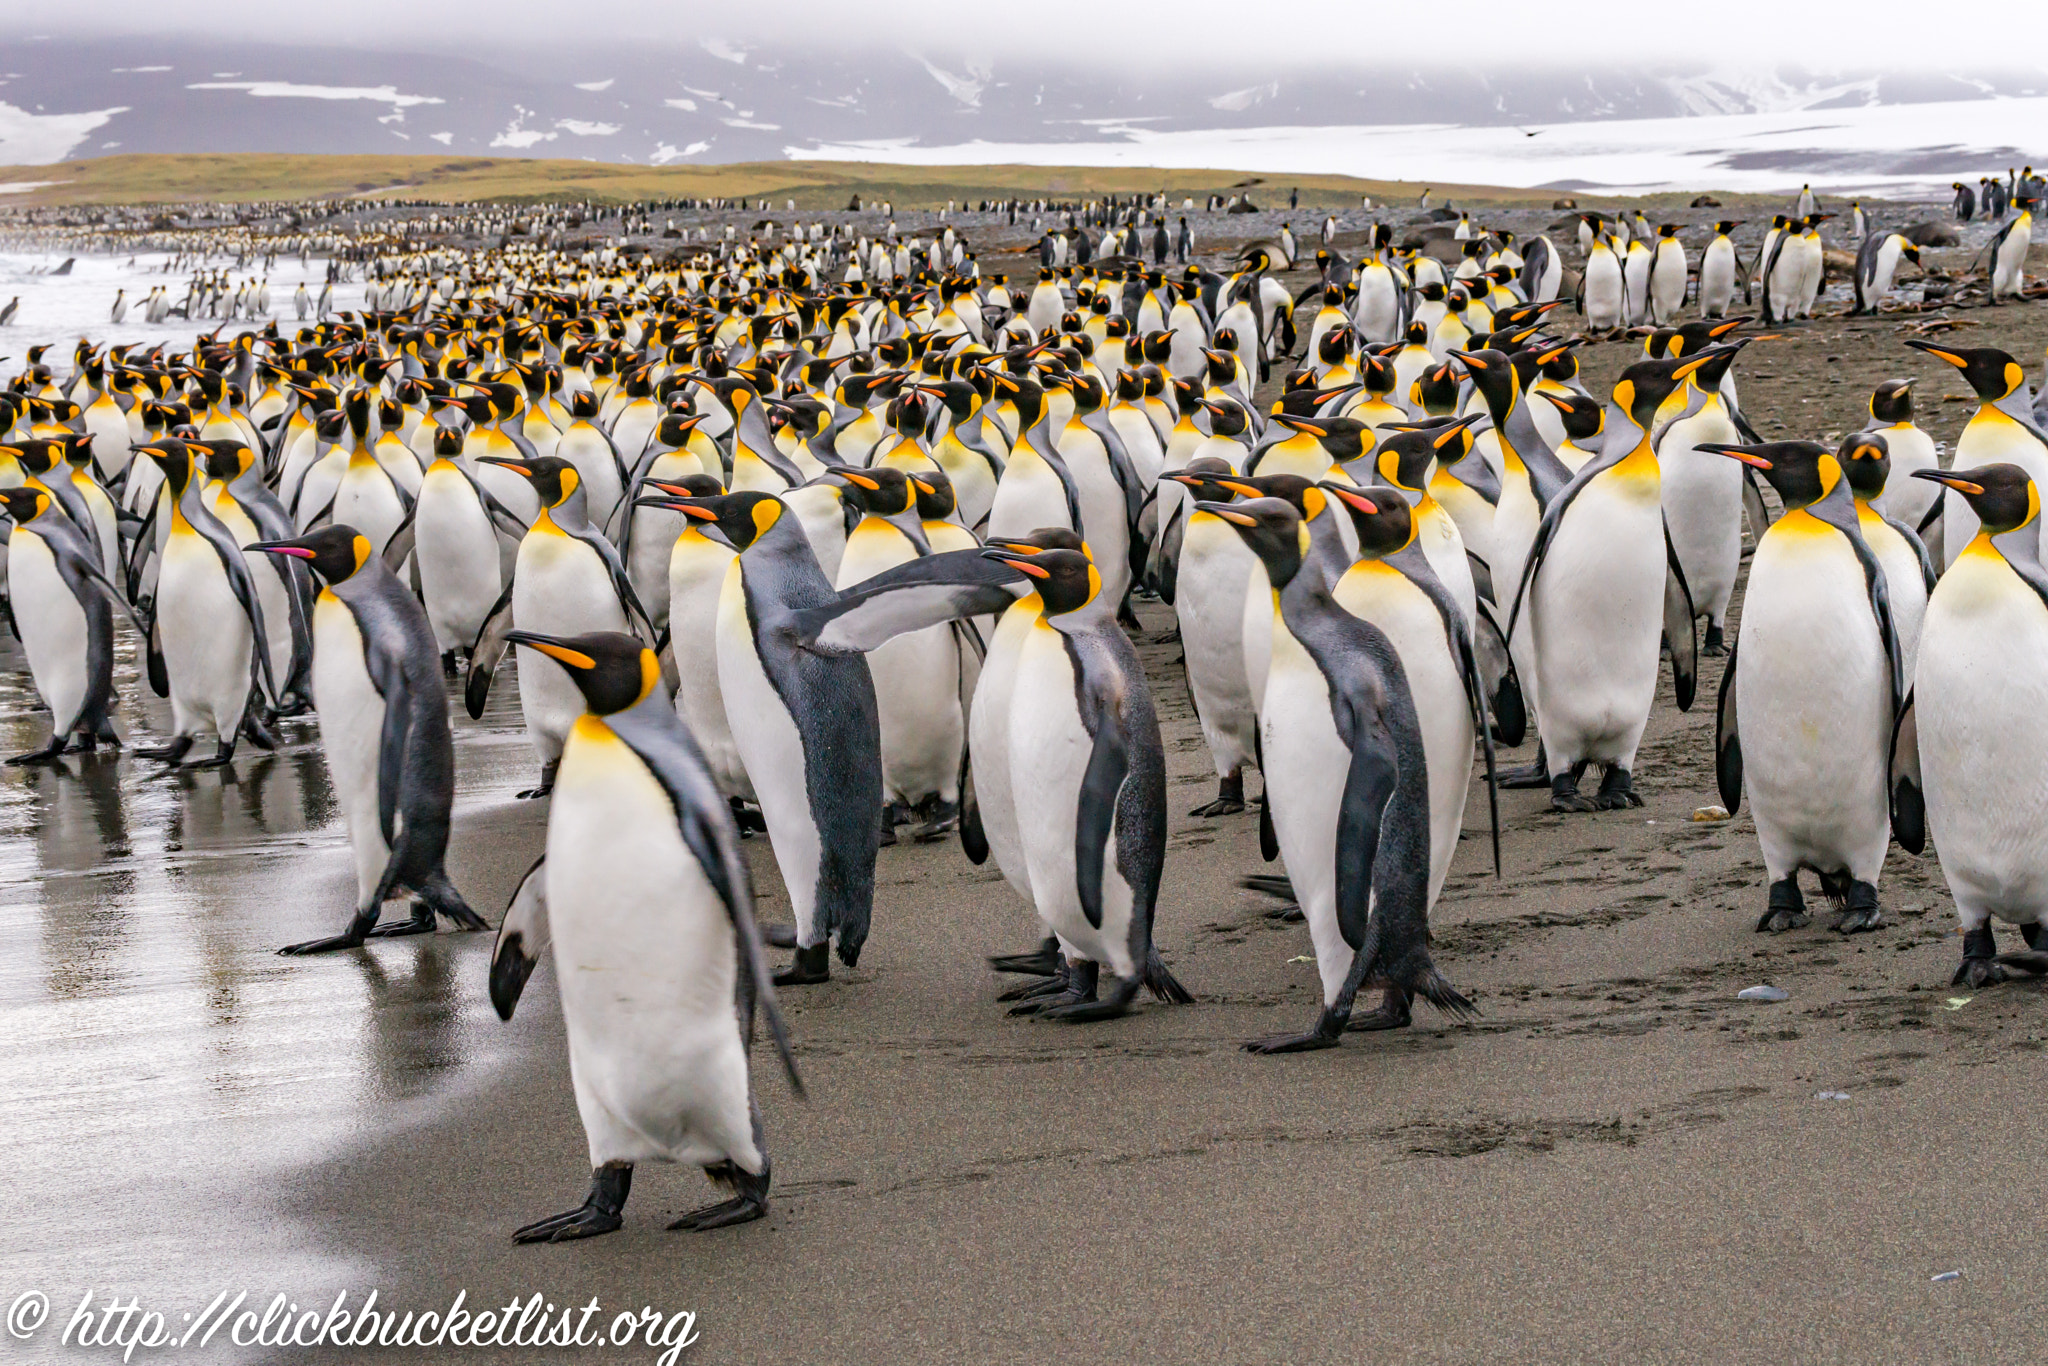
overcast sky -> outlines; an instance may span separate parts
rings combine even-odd
[[[586,6],[539,0],[344,0],[339,3],[283,5],[268,0],[66,0],[0,17],[0,27],[15,33],[102,34],[160,30],[193,39],[212,33],[242,41],[320,42],[416,50],[450,42],[473,48],[545,48],[691,43],[713,35],[783,46],[804,39],[846,46],[877,45],[998,59],[1006,51],[1062,52],[1146,70],[1165,60],[1238,70],[1255,79],[1284,64],[1342,64],[1367,71],[1378,55],[1406,67],[1430,60],[1450,39],[1489,36],[1494,49],[1483,58],[1463,50],[1440,60],[1495,67],[1623,59],[1631,68],[1710,61],[1745,66],[1875,64],[1931,71],[2048,65],[2048,7],[2037,0],[1861,0],[1839,5],[1796,0],[1683,0],[1677,4],[1386,3],[1382,0],[1292,0],[1272,6],[1225,0],[1087,4],[977,0],[777,0],[749,7],[654,0],[610,0]],[[1452,22],[1432,32],[1424,26],[1441,18]]]

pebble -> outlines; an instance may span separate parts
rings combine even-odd
[[[1830,1101],[1845,1101],[1850,1099],[1849,1093],[1842,1091],[1821,1091],[1814,1094],[1816,1099]]]
[[[1725,821],[1731,819],[1731,814],[1727,808],[1719,805],[1709,805],[1695,809],[1691,816],[1692,821],[1701,823]]]
[[[1962,1280],[1963,1273],[1959,1270],[1952,1270],[1936,1274],[1931,1277],[1931,1283],[1938,1284]]]
[[[1744,989],[1737,993],[1737,999],[1751,1001],[1773,1003],[1789,1000],[1789,992],[1777,987],[1768,985],[1758,985]]]

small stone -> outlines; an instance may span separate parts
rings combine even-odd
[[[1829,1101],[1845,1101],[1850,1099],[1849,1093],[1841,1091],[1820,1091],[1815,1094],[1815,1099]]]
[[[1744,989],[1737,993],[1737,999],[1749,1001],[1771,1003],[1781,1002],[1789,999],[1789,993],[1781,988],[1769,985],[1758,985]]]
[[[1690,818],[1693,822],[1705,823],[1725,821],[1731,819],[1731,814],[1727,808],[1719,805],[1709,805],[1695,809]]]
[[[1957,997],[1950,997],[1944,1003],[1945,1009],[1952,1011],[1959,1010],[1971,1002],[1975,998]]]
[[[1932,1283],[1939,1284],[1962,1280],[1963,1274],[1960,1270],[1950,1270],[1935,1275],[1930,1278]]]

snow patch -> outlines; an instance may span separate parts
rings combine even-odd
[[[615,84],[616,78],[608,78],[601,81],[574,83],[574,88],[593,93],[599,93],[609,89]]]
[[[749,54],[746,49],[721,38],[707,38],[698,40],[702,49],[715,58],[736,64],[744,65]]]
[[[76,113],[45,115],[31,112],[0,102],[0,165],[42,165],[60,161],[115,115],[130,111],[124,106]]]
[[[693,112],[697,110],[698,106],[695,100],[684,98],[670,98],[663,101],[665,106],[674,108],[688,112]]]
[[[333,87],[278,81],[246,81],[224,82],[188,83],[187,90],[242,90],[257,98],[305,98],[341,101],[360,100],[387,103],[399,109],[419,105],[445,104],[443,98],[399,93],[394,86],[366,87]]]
[[[622,125],[609,123],[569,119],[556,120],[555,127],[579,137],[608,136],[615,134],[621,130]]]
[[[1280,84],[1276,81],[1230,92],[1209,98],[1207,102],[1211,107],[1223,112],[1242,112],[1279,96]]]
[[[650,155],[649,160],[652,164],[661,165],[683,158],[693,157],[709,149],[712,144],[707,141],[695,141],[680,149],[666,142],[659,143],[654,153]]]

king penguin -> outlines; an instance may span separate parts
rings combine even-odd
[[[1716,766],[1722,802],[1733,812],[1747,790],[1769,882],[1768,904],[1756,930],[1778,932],[1808,923],[1797,875],[1804,868],[1817,873],[1823,892],[1845,910],[1834,928],[1845,933],[1872,930],[1883,924],[1876,890],[1890,836],[1890,762],[1894,724],[1905,690],[1905,670],[1885,571],[1862,535],[1848,478],[1837,455],[1812,442],[1713,444],[1701,447],[1761,470],[1787,509],[1760,539],[1753,558],[1734,655],[1724,675],[1717,717]]]
[[[1911,338],[1905,343],[1957,368],[1978,397],[1979,405],[1956,440],[1951,465],[1968,468],[2004,462],[2019,466],[2038,487],[2048,485],[2048,434],[2034,424],[2024,369],[2011,354],[1996,348],[1953,348]],[[1970,500],[1943,495],[1941,514],[1945,564],[1951,564],[1974,541],[1978,528]]]
[[[287,946],[279,952],[297,956],[360,946],[367,937],[433,933],[437,913],[469,932],[490,928],[467,905],[444,871],[454,792],[454,751],[436,644],[424,610],[365,536],[345,524],[332,524],[297,538],[256,542],[249,549],[305,561],[324,585],[313,607],[312,693],[328,768],[348,828],[356,865],[358,896],[352,923],[342,934]],[[383,903],[408,893],[414,898],[410,919],[379,927]]]
[[[1330,594],[1329,575],[1341,566],[1311,556],[1311,535],[1293,506],[1282,499],[1258,498],[1235,504],[1204,503],[1200,509],[1230,524],[1258,556],[1275,600],[1273,643],[1260,728],[1272,825],[1292,885],[1311,930],[1324,1006],[1308,1032],[1252,1041],[1247,1051],[1272,1055],[1336,1046],[1348,1024],[1357,991],[1370,981],[1407,995],[1421,994],[1452,1015],[1472,1014],[1472,1006],[1445,981],[1430,959],[1427,917],[1431,835],[1427,767],[1411,690],[1395,649],[1380,629],[1340,608]],[[1348,490],[1352,507],[1372,506],[1369,496]],[[1325,538],[1326,554],[1339,548],[1334,538]]]
[[[52,715],[52,735],[44,748],[8,758],[10,766],[47,761],[63,753],[75,737],[78,749],[91,750],[103,739],[119,745],[110,720],[114,701],[112,603],[124,601],[98,565],[96,551],[78,527],[62,514],[49,490],[30,485],[0,489],[0,503],[13,524],[7,540],[9,608],[37,692]]]
[[[748,1064],[757,1007],[763,1013],[793,1088],[802,1089],[753,916],[751,883],[732,815],[700,752],[665,695],[655,654],[635,637],[610,632],[559,638],[520,630],[513,639],[564,669],[587,701],[566,742],[542,860],[523,879],[503,922],[490,968],[490,998],[501,1017],[508,1020],[541,953],[553,950],[576,1099],[594,1172],[583,1205],[516,1230],[515,1242],[562,1242],[618,1230],[636,1164],[655,1160],[698,1166],[733,1198],[684,1215],[668,1227],[703,1232],[765,1215],[771,1172]]]

